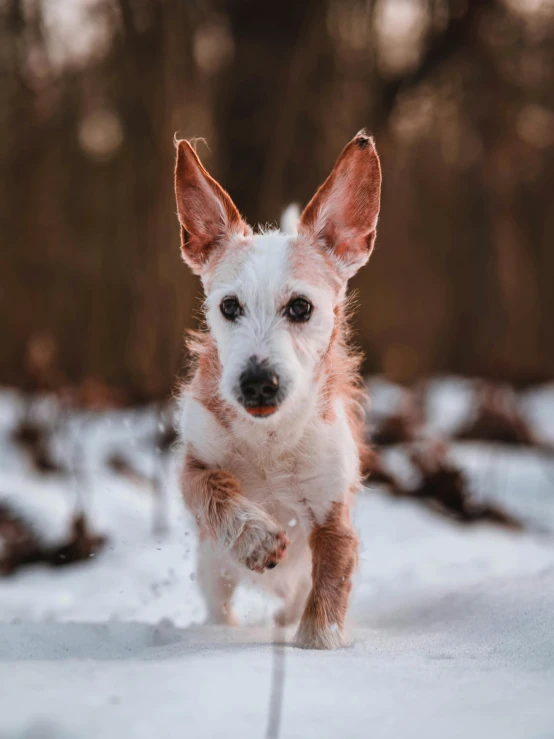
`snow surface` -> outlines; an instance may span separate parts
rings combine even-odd
[[[527,531],[519,534],[483,526],[463,528],[409,501],[393,499],[374,489],[360,493],[354,518],[363,543],[350,614],[351,647],[331,653],[302,651],[291,646],[293,631],[275,632],[269,616],[276,606],[258,593],[240,589],[236,600],[243,625],[239,630],[203,625],[204,609],[194,578],[195,532],[178,501],[171,468],[148,444],[159,422],[152,410],[71,416],[70,431],[60,428],[57,448],[80,460],[79,476],[36,476],[8,438],[20,401],[14,394],[0,394],[0,497],[16,503],[49,539],[60,538],[77,500],[82,499],[96,529],[110,536],[109,546],[90,562],[55,570],[36,565],[0,582],[0,739],[132,739],[276,736],[267,732],[271,698],[284,676],[280,738],[465,739],[552,739],[554,733],[554,463],[531,451],[509,451],[477,444],[456,444],[452,455],[467,471],[480,496],[495,500],[530,523]],[[167,498],[168,532],[163,536],[153,533],[155,502],[149,490],[109,471],[104,461],[114,450],[126,455],[145,475],[161,469]],[[546,390],[530,395],[526,401],[536,417],[552,429],[554,395]]]

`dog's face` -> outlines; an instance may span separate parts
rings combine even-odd
[[[179,141],[176,171],[176,192],[184,258],[201,277],[206,295],[206,319],[217,346],[221,365],[220,392],[224,399],[252,418],[264,420],[281,415],[299,399],[307,396],[317,382],[318,370],[331,342],[339,303],[343,300],[347,280],[369,258],[375,238],[381,179],[379,162],[372,140],[362,131],[343,151],[332,173],[302,214],[296,235],[275,231],[255,235],[242,219],[229,197],[204,169],[187,141]]]
[[[315,248],[311,256],[313,271],[303,270],[295,256],[297,237],[274,232],[250,237],[236,249],[228,248],[217,265],[205,277],[207,321],[217,344],[222,368],[221,393],[227,401],[238,404],[252,416],[264,419],[309,392],[318,363],[329,344],[334,323],[334,310],[340,290],[340,285],[333,270],[325,268],[324,260]]]

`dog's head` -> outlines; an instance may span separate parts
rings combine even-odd
[[[329,348],[348,279],[368,260],[375,241],[380,198],[381,172],[373,140],[362,130],[343,150],[332,172],[301,215],[296,233],[268,232],[255,234],[242,218],[229,196],[204,168],[190,144],[184,140],[178,141],[175,177],[176,198],[181,231],[183,257],[195,273],[201,276],[206,296],[206,319],[217,346],[221,367],[220,392],[224,399],[251,417],[264,419],[283,413],[298,400],[307,396],[317,380],[318,370]]]

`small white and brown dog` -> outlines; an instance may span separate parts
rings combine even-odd
[[[195,335],[190,346],[195,356],[194,372],[182,391],[179,422],[182,445],[181,481],[183,496],[199,527],[198,581],[206,599],[210,620],[219,623],[235,623],[231,600],[235,585],[244,578],[252,579],[284,600],[276,622],[284,626],[300,620],[295,643],[304,648],[334,649],[346,643],[344,625],[359,545],[350,518],[350,506],[360,483],[361,456],[364,452],[359,356],[349,348],[346,309],[346,281],[367,261],[374,246],[380,200],[381,170],[373,139],[363,130],[344,148],[331,174],[297,220],[295,230],[254,232],[242,218],[226,191],[206,172],[190,143],[178,140],[175,185],[184,259],[201,279],[204,289],[207,330]]]

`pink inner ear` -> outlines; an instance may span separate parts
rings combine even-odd
[[[175,192],[179,219],[181,226],[181,247],[184,258],[195,272],[200,272],[212,252],[227,234],[240,233],[246,234],[249,230],[228,194],[209,174],[202,165],[195,151],[186,140],[178,141],[175,174]]]
[[[358,267],[366,261],[373,247],[380,204],[381,170],[378,156],[372,138],[363,130],[347,145],[339,157],[330,175],[317,192],[306,208],[301,218],[300,229],[309,232],[318,239],[323,239],[328,250],[335,254],[343,263]]]

